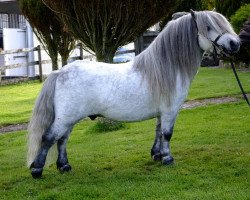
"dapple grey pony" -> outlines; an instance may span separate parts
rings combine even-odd
[[[150,46],[139,55],[131,62],[120,64],[109,64],[98,62],[76,61],[67,65],[60,70],[52,73],[45,82],[35,105],[28,129],[29,134],[28,141],[28,164],[31,169],[31,173],[34,178],[41,177],[49,149],[56,143],[58,151],[57,167],[61,171],[70,171],[71,167],[67,159],[66,144],[72,128],[78,121],[87,117],[93,118],[101,116],[115,120],[128,122],[139,121],[157,117],[156,136],[151,152],[153,160],[160,160],[163,164],[168,165],[174,161],[170,151],[170,140],[172,136],[174,124],[179,110],[187,95],[191,83],[200,66],[203,53],[215,49],[219,52],[227,55],[235,53],[239,50],[240,44],[239,39],[224,16],[216,12],[210,11],[193,12],[171,21],[167,25]]]

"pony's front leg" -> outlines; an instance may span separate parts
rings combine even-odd
[[[174,161],[174,160],[171,154],[170,147],[170,141],[173,133],[173,129],[177,113],[167,113],[161,116],[161,151],[160,149],[161,155],[161,159],[163,164],[168,165],[173,163]]]
[[[174,159],[171,154],[170,149],[170,140],[172,136],[173,132],[173,124],[171,128],[166,128],[162,129],[162,140],[161,151],[162,163],[166,165],[172,164],[174,161]]]
[[[162,136],[161,131],[161,118],[159,117],[157,117],[157,122],[155,134],[155,140],[153,146],[151,150],[151,156],[153,160],[157,161],[161,161],[162,158],[161,153],[161,134]]]

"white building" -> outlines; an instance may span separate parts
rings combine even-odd
[[[40,44],[36,37],[33,33],[32,29],[30,25],[21,14],[18,4],[17,0],[0,0],[0,51],[5,50],[3,51],[9,50],[27,48],[31,48],[36,46]],[[28,53],[20,53],[14,54],[0,55],[0,66],[16,64],[21,63],[31,62],[37,60],[37,53],[32,52]],[[27,76],[31,77],[35,76],[39,73],[38,66],[31,66],[27,67],[21,67],[10,69],[5,70],[5,76]],[[43,74],[49,74],[52,70],[51,64],[43,64]],[[50,59],[46,52],[43,49],[42,54],[42,60],[48,60]],[[71,56],[74,57],[79,56],[79,50],[77,49],[72,52]],[[58,65],[61,66],[60,59]]]

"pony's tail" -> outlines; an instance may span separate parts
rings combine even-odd
[[[40,148],[43,134],[46,132],[51,125],[53,123],[55,114],[54,113],[54,100],[55,86],[58,74],[59,74],[57,71],[56,73],[52,73],[46,80],[44,83],[43,87],[36,101],[35,106],[33,110],[32,116],[28,126],[28,143],[27,162],[28,168],[31,165],[37,155],[38,152]]]

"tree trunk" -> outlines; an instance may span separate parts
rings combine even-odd
[[[56,56],[51,56],[52,65],[52,69],[53,71],[58,70],[58,57]]]
[[[62,67],[65,67],[63,66],[67,65],[67,60],[69,56],[68,55],[65,55],[61,56],[62,63]]]
[[[96,52],[96,57],[97,61],[102,62],[109,63],[113,63],[113,59],[115,55],[115,52],[109,52],[105,51],[107,52],[99,52],[101,53]]]

